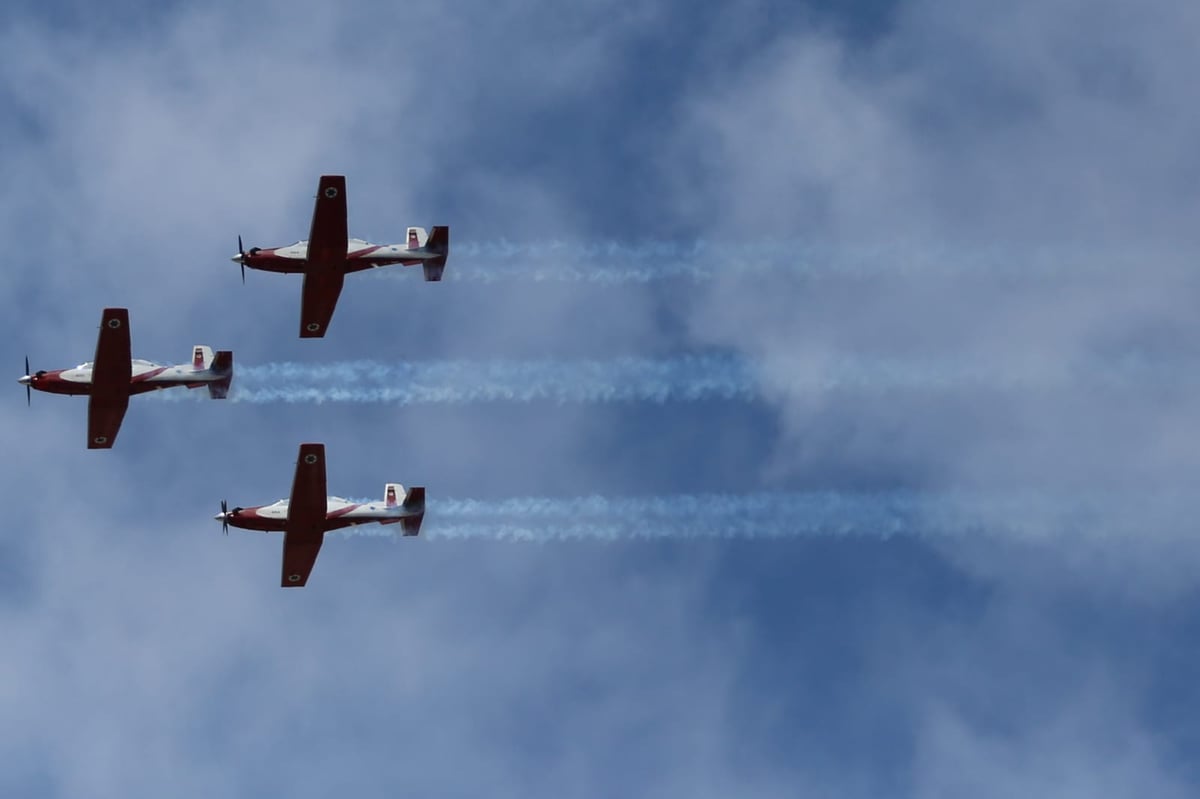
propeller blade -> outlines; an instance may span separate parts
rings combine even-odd
[[[246,254],[244,250],[242,238],[239,233],[238,238],[238,246],[240,258],[242,283],[245,284],[245,264]]]
[[[223,534],[228,535],[228,508],[226,500],[222,500],[221,503]]]
[[[26,383],[27,397],[27,407],[31,406],[31,385],[28,383]],[[30,371],[29,360],[27,356],[25,356],[25,375],[28,376],[31,374]]]

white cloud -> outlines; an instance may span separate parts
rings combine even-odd
[[[743,685],[749,637],[773,634],[772,620],[722,615],[709,605],[714,562],[690,552],[681,564],[651,547],[466,545],[331,539],[305,592],[278,590],[279,537],[219,536],[215,503],[269,501],[285,489],[298,440],[329,442],[331,491],[373,493],[385,478],[427,483],[432,493],[502,494],[519,484],[553,493],[661,477],[605,473],[659,444],[611,430],[613,415],[578,409],[459,412],[132,404],[117,451],[82,451],[83,403],[43,396],[30,414],[15,400],[5,413],[6,495],[19,510],[6,535],[29,568],[5,608],[0,759],[17,764],[17,789],[41,780],[53,795],[155,795],[387,793],[608,796],[620,791],[668,796],[792,796],[806,788],[872,795],[855,776],[754,751],[770,724],[734,702],[804,688]],[[1113,279],[1088,289],[1067,278],[1014,289],[1004,281],[933,285],[900,279],[836,284],[716,282],[707,296],[494,284],[485,298],[449,283],[348,286],[331,340],[302,348],[293,340],[298,281],[258,274],[242,292],[228,257],[236,233],[271,244],[305,236],[314,175],[341,169],[350,174],[353,219],[374,237],[441,212],[465,241],[482,229],[570,238],[621,198],[595,197],[580,208],[544,175],[478,166],[447,175],[439,167],[502,113],[538,119],[591,91],[608,100],[637,78],[622,61],[672,9],[628,12],[599,1],[571,14],[538,2],[515,7],[295,8],[180,10],[112,38],[29,25],[5,30],[3,89],[32,134],[0,154],[11,188],[0,201],[0,230],[8,242],[46,242],[49,251],[0,277],[6,307],[34,348],[35,367],[87,358],[100,304],[130,304],[138,353],[167,358],[197,341],[232,347],[248,361],[420,353],[652,352],[671,323],[663,308],[694,308],[687,343],[721,343],[764,358],[767,391],[778,354],[805,355],[817,375],[845,349],[906,354],[948,350],[1061,373],[1114,335],[1134,340],[1164,317],[1181,330],[1186,281]],[[734,75],[699,76],[672,164],[706,164],[678,202],[688,219],[742,236],[818,234],[836,244],[947,237],[953,244],[1070,239],[1096,226],[1133,245],[1146,230],[1171,254],[1195,203],[1187,184],[1166,203],[1151,202],[1190,140],[1173,65],[1193,58],[1163,23],[1138,35],[1174,45],[1121,49],[1148,90],[1136,109],[1165,114],[1148,135],[1118,102],[1069,94],[1059,109],[1002,130],[953,114],[965,100],[931,47],[975,26],[974,18],[923,19],[926,6],[907,6],[892,37],[867,62],[838,42],[789,31]],[[859,407],[871,416],[860,420],[828,396],[796,405],[774,395],[787,436],[777,482],[793,478],[797,459],[822,470],[836,453],[845,473],[881,458],[941,485],[1072,472],[1119,478],[1132,462],[1150,479],[1190,468],[1190,395],[1164,393],[1150,422],[1140,412],[992,399],[990,418],[960,418],[929,441],[913,425],[927,398]],[[951,766],[959,756],[980,764],[1020,760],[1029,746],[1084,730],[1075,702],[1060,705],[1052,738],[997,739],[977,730],[958,702],[934,711],[917,757],[927,794],[964,784]],[[962,48],[1020,68],[1037,63],[1050,89],[1066,83],[1049,41],[1035,36],[1009,55],[1003,26]],[[1144,774],[1167,795],[1176,787],[1143,735],[1103,773],[1122,787]],[[1104,760],[1111,741],[1084,736],[1070,763],[1087,769]],[[951,554],[987,585],[1008,579],[966,548]],[[1080,451],[1063,447],[1117,424],[1124,437]],[[1074,785],[1048,764],[1022,787]],[[988,662],[994,648],[985,640],[966,650],[965,667]],[[714,463],[727,455],[716,413],[709,433]],[[456,185],[445,208],[429,209],[443,180]],[[1038,32],[1041,8],[1026,4],[1024,30]],[[1127,722],[1135,712],[1106,703],[1106,718]],[[1140,159],[1129,165],[1124,145],[1136,132]],[[859,619],[849,638],[881,634]],[[904,626],[915,637],[931,628],[927,620]],[[812,635],[842,641],[832,624]],[[679,481],[701,468],[681,463]]]
[[[695,303],[689,319],[696,339],[745,352],[763,361],[762,383],[785,427],[775,476],[795,479],[831,463],[889,463],[896,480],[932,488],[1027,485],[1061,491],[1178,489],[1199,464],[1190,445],[1195,390],[1173,376],[1187,367],[1194,328],[1189,271],[1200,194],[1187,176],[1197,168],[1194,143],[1200,120],[1182,75],[1194,73],[1198,57],[1180,31],[1194,31],[1200,20],[1188,4],[1163,1],[1133,14],[1121,3],[987,6],[914,3],[898,7],[890,33],[865,52],[813,33],[782,37],[733,74],[691,96],[676,144],[706,166],[691,182],[710,202],[694,212],[705,227],[720,226],[743,238],[795,236],[829,246],[808,259],[825,279],[771,275],[753,281],[730,275]],[[996,392],[953,386],[940,393],[902,392],[870,397],[784,391],[799,359],[815,381],[845,358],[882,355],[904,360],[948,359],[1003,374],[1034,375],[1057,386]],[[1118,534],[1127,538],[1156,537],[1188,549],[1184,516],[1149,529],[1140,519],[1119,519]],[[884,268],[870,280],[839,273],[838,262],[866,249]],[[1113,375],[1109,388],[1086,388],[1076,375]],[[1121,362],[1151,363],[1146,373],[1121,376]]]

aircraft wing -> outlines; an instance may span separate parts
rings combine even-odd
[[[300,338],[319,338],[324,336],[334,311],[344,283],[344,274],[340,265],[326,266],[309,262],[304,278],[301,305]]]
[[[282,587],[303,587],[315,563],[324,538],[327,507],[325,453],[324,444],[305,443],[300,446],[289,504],[283,547]]]
[[[325,175],[320,178],[308,243],[307,258],[310,263],[341,263],[346,260],[348,248],[347,206],[345,184],[345,177],[340,175]]]
[[[112,448],[128,405],[132,371],[128,310],[124,308],[107,308],[103,311],[93,366],[91,390],[88,409],[88,448]]]

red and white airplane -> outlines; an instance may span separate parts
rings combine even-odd
[[[226,398],[232,380],[233,352],[226,351],[213,352],[208,346],[195,346],[191,363],[169,366],[131,358],[128,310],[124,308],[107,308],[103,311],[94,361],[83,363],[71,369],[30,372],[27,358],[25,365],[27,374],[17,381],[27,387],[27,401],[31,389],[60,394],[89,396],[88,413],[88,449],[112,448],[132,395],[179,386],[191,388],[206,386],[212,399]]]
[[[347,273],[392,265],[422,265],[426,281],[441,281],[449,249],[449,226],[436,226],[428,237],[423,227],[408,227],[406,243],[378,245],[348,237],[345,176],[328,175],[320,177],[309,238],[285,247],[244,249],[239,235],[239,253],[230,259],[242,265],[243,282],[246,267],[279,273],[303,273],[300,337],[323,337],[331,319]]]
[[[270,505],[229,509],[225,500],[221,504],[221,512],[214,517],[221,522],[225,533],[230,525],[243,529],[267,532],[284,532],[281,587],[304,587],[315,563],[326,532],[366,523],[401,524],[404,536],[418,536],[425,511],[425,487],[413,487],[405,491],[403,485],[392,483],[385,484],[385,495],[382,502],[356,503],[326,494],[325,447],[319,443],[300,444],[290,499],[282,499]]]

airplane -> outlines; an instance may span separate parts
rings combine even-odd
[[[107,449],[113,446],[132,395],[179,386],[194,388],[206,386],[212,399],[226,398],[232,381],[233,351],[218,351],[214,354],[211,348],[201,345],[194,347],[191,363],[169,366],[131,357],[128,310],[124,308],[107,308],[103,310],[94,361],[82,363],[71,369],[30,371],[28,357],[25,361],[26,374],[17,381],[27,389],[27,404],[31,397],[31,389],[65,395],[88,395],[88,449]]]
[[[241,264],[244,283],[246,267],[272,272],[305,274],[302,292],[300,338],[317,338],[325,336],[347,273],[397,264],[408,265],[422,264],[425,281],[441,281],[449,249],[449,226],[435,226],[428,237],[424,228],[408,227],[406,243],[379,245],[348,237],[345,177],[340,175],[320,176],[309,237],[290,246],[270,248],[251,247],[247,252],[238,236],[238,253],[230,259]]]
[[[284,533],[281,587],[301,587],[305,585],[319,553],[326,532],[374,522],[386,525],[400,523],[405,537],[418,536],[425,511],[425,487],[412,487],[406,491],[401,484],[391,483],[385,484],[385,495],[382,502],[355,503],[339,497],[326,496],[325,447],[319,443],[305,443],[300,445],[290,499],[281,499],[270,505],[229,509],[226,501],[221,501],[221,512],[215,516],[227,535],[229,525],[248,530]]]

